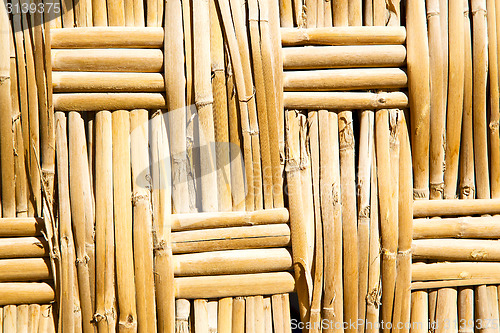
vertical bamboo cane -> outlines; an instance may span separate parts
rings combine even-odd
[[[378,26],[385,26],[387,21],[386,18],[386,5],[384,0],[373,0],[373,25]]]
[[[244,333],[245,331],[245,300],[241,297],[236,297],[233,302],[232,315],[232,325],[233,333]]]
[[[41,312],[39,328],[39,332],[42,333],[54,333],[56,332],[55,327],[53,311],[52,305],[42,305],[41,308]]]
[[[428,332],[428,299],[428,295],[426,291],[415,291],[411,293],[411,306],[412,310],[411,315],[411,333],[424,333]]]
[[[289,294],[281,294],[283,305],[283,318],[282,316],[283,321],[284,333],[290,333],[292,332],[291,328],[291,324],[290,317],[291,319],[290,312],[290,303]]]
[[[194,332],[198,333],[208,333],[209,331],[208,315],[207,308],[207,300],[198,299],[194,301]]]
[[[443,288],[438,290],[437,304],[436,311],[436,322],[437,326],[436,331],[438,333],[451,332],[457,332],[458,327],[457,294],[457,290],[453,288]]]
[[[246,309],[245,310],[245,332],[248,333],[255,333],[259,332],[257,329],[256,324],[257,316],[255,312],[256,304],[255,305],[256,301],[255,302],[256,297],[246,297],[245,300]]]
[[[490,167],[491,197],[496,198],[500,197],[500,148],[499,123],[500,119],[499,90],[499,79],[497,33],[497,17],[495,4],[495,0],[487,0],[487,32],[488,38],[489,90],[489,123],[488,127],[490,147]]]
[[[16,332],[17,330],[17,307],[14,305],[8,305],[3,307],[3,332]]]
[[[135,295],[134,268],[133,261],[132,216],[130,168],[130,121],[129,112],[120,110],[112,112],[113,142],[113,181],[114,211],[115,245],[119,251],[116,251],[116,278],[118,298],[118,310],[119,314],[118,323],[118,329],[123,332],[132,332],[137,331],[137,321]]]
[[[160,22],[158,22],[158,14],[159,10],[158,5],[158,1],[154,0],[149,0],[145,2],[146,8],[146,26],[151,27],[155,27],[159,26]]]
[[[264,306],[264,301],[263,296],[257,296],[253,299],[255,299],[255,324],[256,332],[264,332],[265,330],[265,324],[264,319],[265,321]]]
[[[115,316],[115,287],[114,262],[113,207],[112,142],[112,126],[111,113],[108,111],[101,111],[96,114],[95,120],[96,132],[96,177],[95,175],[96,224],[96,312],[94,316],[99,332],[115,332],[116,321]]]
[[[134,257],[137,311],[138,319],[138,328],[139,332],[156,332],[156,320],[155,297],[153,266],[152,221],[149,192],[148,188],[150,176],[149,167],[148,144],[148,110],[133,110],[130,115],[130,131],[133,196],[132,194],[134,227],[133,228],[134,250]]]
[[[281,27],[293,27],[293,17],[292,4],[292,0],[279,0],[280,17]]]
[[[59,212],[61,239],[61,319],[62,326],[61,327],[64,332],[73,332],[75,327],[74,304],[74,288],[73,283],[75,279],[75,266],[74,268],[75,257],[73,239],[71,225],[71,218],[68,176],[68,157],[66,129],[67,118],[65,114],[61,112],[56,112],[56,130],[57,138],[56,142],[57,156]]]
[[[28,331],[29,321],[29,313],[28,315],[29,306],[26,304],[22,305],[18,305],[17,308],[17,319],[16,317],[17,325],[17,332],[21,333],[22,332],[23,333]]]
[[[40,305],[36,304],[31,304],[29,305],[28,314],[28,318],[29,316],[28,323],[28,333],[37,333],[38,331],[39,324],[40,320],[40,311],[41,309]]]
[[[477,322],[484,323],[492,323],[492,310],[490,306],[489,297],[489,293],[488,288],[485,284],[480,286],[476,287],[476,300],[477,310],[476,318]],[[482,325],[483,331],[488,333],[492,333],[496,331],[492,325],[486,324]]]
[[[430,73],[431,83],[430,87],[431,97],[431,101],[430,110],[431,114],[430,121],[430,199],[443,199],[444,183],[445,137],[445,123],[446,117],[445,100],[443,94],[444,76],[443,69],[443,51],[442,47],[440,19],[441,11],[439,7],[439,0],[427,0],[426,3],[429,43]]]
[[[412,111],[411,125],[412,125],[411,133],[413,152],[414,186],[414,198],[427,198],[429,194],[429,143],[427,139],[429,135],[429,104],[430,100],[428,42],[427,44],[425,7],[423,1],[413,0],[408,0],[406,4],[407,22],[407,62],[410,108]]]
[[[333,13],[333,25],[336,26],[346,26],[350,23],[349,22],[348,0],[338,0],[333,3],[333,9],[332,7]]]
[[[273,333],[273,328],[271,304],[271,298],[269,297],[265,297],[264,300],[264,313],[265,319],[264,317],[265,324],[264,333]]]
[[[374,111],[362,111],[361,116],[360,127],[358,173],[358,181],[357,185],[358,191],[358,268],[359,274],[358,297],[358,316],[364,323],[366,318],[366,304],[368,289],[369,260],[370,228],[371,209],[370,202],[371,168],[373,156],[373,149],[374,115]],[[365,331],[365,325],[359,328],[361,333]]]
[[[474,330],[474,313],[473,309],[474,299],[474,293],[472,287],[464,287],[458,289],[458,311],[459,333],[472,333]]]
[[[449,65],[449,31],[448,33],[449,28],[448,21],[449,11],[448,4],[449,0],[439,0],[440,15],[441,37],[441,43],[443,54],[443,76],[444,80],[443,89],[443,97],[447,102],[448,84],[448,77],[449,73],[448,69]]]
[[[302,28],[305,26],[305,22],[304,18],[305,14],[303,10],[304,10],[303,0],[292,0],[293,4],[293,10],[295,23],[297,27]]]
[[[122,0],[107,0],[108,22],[109,26],[124,26],[125,24],[125,10],[124,1]],[[148,13],[149,15],[149,11],[148,9]]]
[[[473,99],[473,116],[475,171],[477,190],[477,198],[490,198],[490,183],[488,163],[487,124],[487,103],[486,105],[487,94],[486,90],[487,84],[488,59],[487,44],[486,0],[473,0],[471,3],[471,11],[473,15]]]
[[[324,16],[325,14],[324,22],[324,26],[327,27],[332,27],[333,25],[333,11],[332,7],[333,7],[332,1],[325,1],[324,4]]]
[[[354,137],[351,111],[344,111],[339,113],[339,136],[340,158],[340,169],[342,194],[341,198],[343,207],[342,214],[343,254],[344,272],[343,270],[344,294],[344,320],[349,323],[357,321],[358,317],[358,259],[358,246],[356,198],[355,166],[354,145]],[[355,333],[358,329],[353,329],[349,324],[349,328],[345,330],[350,333]]]
[[[348,22],[349,26],[360,26],[363,24],[362,17],[362,0],[349,0],[348,3]]]
[[[315,28],[317,25],[317,21],[318,7],[322,6],[322,0],[321,2],[316,0],[305,0],[305,24],[306,28]]]
[[[216,301],[209,301],[207,304],[208,324],[208,332],[211,333],[217,333],[218,317],[217,318],[218,312],[218,302]]]
[[[219,299],[218,309],[217,332],[222,333],[232,333],[232,321],[233,303],[233,299],[229,297],[225,298]]]
[[[491,314],[492,312],[491,319],[492,323],[497,323],[499,322],[499,302],[498,295],[497,286],[491,285],[487,287],[489,299]],[[493,328],[497,331],[498,331],[498,324],[496,328],[494,324],[492,324]]]
[[[188,333],[191,331],[189,326],[190,308],[190,302],[187,300],[183,299],[179,299],[177,300],[176,301],[176,309],[175,314],[176,318],[175,325],[175,332],[178,333]]]
[[[400,0],[391,0],[385,3],[387,3],[387,8],[388,14],[389,16],[387,25],[390,26],[400,26],[401,22],[400,13]]]
[[[473,87],[472,47],[471,42],[471,28],[469,16],[469,5],[468,0],[464,0],[464,33],[465,39],[464,43],[465,47],[464,86],[463,122],[462,125],[462,141],[460,161],[460,171],[461,175],[460,190],[460,198],[475,198],[474,167],[473,129],[472,109]]]
[[[364,16],[363,17],[363,22],[365,26],[372,26],[374,25],[373,18],[373,4],[374,6],[373,0],[364,0],[363,7]]]
[[[283,326],[284,321],[282,317],[283,317],[283,305],[281,295],[273,295],[272,297],[272,301],[273,323],[273,328],[275,333],[280,333],[284,332],[284,324]]]

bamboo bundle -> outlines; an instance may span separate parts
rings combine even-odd
[[[328,27],[309,29],[281,28],[282,46],[326,45],[389,45],[404,44],[406,40],[406,29],[403,27],[343,27],[335,24],[335,27]]]
[[[341,69],[325,70],[301,71],[290,71],[284,72],[284,87],[285,91],[308,91],[357,90],[382,89],[389,89],[387,90],[402,88],[407,85],[407,77],[405,72],[397,68],[375,68],[371,69]]]
[[[164,83],[164,77],[159,73],[125,73],[115,72],[111,73],[93,72],[55,72],[53,75],[53,85],[55,93],[62,92],[151,92],[163,92],[165,88]]]
[[[128,111],[114,111],[112,114],[112,137],[113,145],[112,149],[113,165],[113,202],[115,237],[115,247],[121,250],[116,252],[115,258],[116,264],[116,279],[118,302],[118,314],[119,312],[118,325],[119,329],[125,331],[137,331],[137,320],[135,294],[134,267],[131,259],[133,258],[133,238],[131,193],[130,156],[130,119]]]
[[[99,111],[103,109],[112,111],[117,110],[125,110],[141,108],[156,109],[163,109],[166,105],[166,99],[164,95],[159,93],[88,93],[84,94],[76,93],[58,93],[60,94],[55,94],[53,99],[54,109],[58,111]]]
[[[284,104],[286,109],[311,109],[315,110],[330,109],[337,110],[346,109],[357,110],[393,108],[404,108],[408,107],[408,96],[402,92],[382,92],[378,93],[362,92],[309,92],[284,92]]]
[[[150,195],[149,191],[146,187],[149,183],[150,175],[149,171],[148,140],[148,110],[133,110],[130,114],[130,135],[132,182],[133,226],[133,241],[136,295],[138,324],[139,332],[152,332],[156,331],[156,321],[155,296],[153,266],[152,214],[150,208]]]
[[[374,68],[387,67],[400,67],[405,65],[406,55],[406,48],[402,45],[359,45],[357,46],[326,46],[310,47],[306,48],[302,47],[291,47],[283,48],[283,69],[311,69],[334,68],[347,68],[370,67]]]
[[[496,199],[478,199],[474,200],[468,201],[459,200],[433,201],[416,201],[413,206],[414,210],[414,217],[450,216],[463,216],[470,215],[493,214],[498,214],[500,211],[500,200]]]
[[[415,219],[413,222],[413,239],[438,238],[487,238],[491,239],[500,238],[500,231],[498,222],[500,221],[498,216],[485,216],[481,217],[471,217],[445,218],[433,220],[421,219]]]
[[[20,237],[39,236],[41,235],[43,220],[40,218],[28,217],[23,218],[0,218],[0,237]]]
[[[268,295],[282,293],[287,293],[295,291],[295,282],[293,276],[287,272],[278,272],[276,273],[264,273],[236,275],[207,276],[193,277],[181,277],[175,279],[176,289],[176,298],[183,298],[194,299],[205,298],[218,298],[236,296]],[[255,279],[260,279],[261,283],[255,284]]]

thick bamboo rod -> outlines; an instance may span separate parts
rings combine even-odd
[[[430,220],[426,219],[415,219],[413,222],[413,239],[438,238],[486,238],[493,239],[500,238],[500,217],[496,216],[484,216],[482,217],[466,217],[450,218],[434,219]]]
[[[165,88],[164,78],[162,74],[158,73],[127,73],[79,72],[53,72],[53,85],[55,93],[62,92],[142,92],[163,92]]]
[[[396,108],[404,108],[408,107],[408,96],[402,92],[391,92],[387,93],[383,92],[378,93],[362,92],[284,92],[284,104],[286,109],[304,109],[323,110],[321,109],[336,110],[348,109],[355,110],[373,109]]]
[[[8,305],[3,308],[2,315],[2,331],[8,332],[9,331],[13,332],[17,332],[17,307],[14,305]]]
[[[411,333],[423,333],[428,332],[428,308],[428,295],[426,291],[411,292],[411,303],[412,307],[411,318]]]
[[[246,274],[279,271],[286,271],[292,269],[292,260],[290,252],[286,249],[282,248],[275,248],[271,249],[252,249],[196,253],[175,255],[173,258],[174,262],[174,272],[176,276],[188,276],[238,274]]]
[[[356,46],[329,46],[307,47],[289,47],[283,48],[283,68],[287,70],[294,69],[351,68],[366,67],[378,68],[383,67],[403,67],[406,63],[406,48],[402,45],[360,45]]]
[[[280,7],[279,5],[280,15],[280,22],[282,27],[292,27],[293,25],[293,15],[292,6],[291,4],[292,0],[281,0],[279,1]]]
[[[214,298],[236,296],[268,295],[272,294],[293,292],[295,287],[295,282],[293,276],[287,272],[280,272],[276,273],[265,273],[237,275],[210,276],[194,277],[184,277],[175,279],[176,287],[176,298],[197,299],[201,297],[208,298]],[[259,279],[260,283],[255,285],[255,279]]]
[[[496,199],[477,199],[475,200],[457,200],[435,201],[415,201],[413,205],[414,207],[414,217],[448,216],[462,216],[471,215],[492,214],[496,214],[500,213],[500,200]]]
[[[422,239],[418,240],[413,240],[412,249],[413,258],[418,259],[430,259],[442,261],[499,261],[500,253],[497,249],[498,242],[494,240],[448,239]]]
[[[335,1],[335,2],[332,7],[333,12],[332,17],[333,15],[333,25],[336,27],[345,26],[349,25],[349,0],[342,0],[338,1]]]
[[[185,299],[176,299],[175,318],[175,333],[186,333],[190,332],[190,302]]]
[[[141,72],[154,73],[161,72],[163,68],[163,52],[159,49],[52,49],[52,63],[54,71],[91,71],[114,72]]]
[[[155,109],[164,109],[166,106],[166,100],[165,95],[158,93],[88,93],[84,94],[80,93],[62,93],[58,94],[55,94],[53,99],[54,109],[57,111],[99,111],[103,109],[112,111],[117,110],[127,110],[140,108]]]
[[[488,287],[485,285],[480,285],[475,288],[476,304],[476,315],[475,317],[478,322],[485,323],[492,322],[493,320],[492,311],[489,300],[489,296]],[[484,332],[493,333],[498,329],[494,329],[492,325],[487,324],[482,327]]]
[[[322,70],[300,71],[290,71],[284,72],[284,87],[285,91],[308,91],[357,90],[384,89],[398,89],[406,86],[408,80],[405,72],[398,68],[372,68],[368,69],[340,69]]]
[[[430,119],[429,110],[430,105],[429,56],[429,48],[427,40],[426,25],[425,5],[423,1],[415,0],[408,0],[406,4],[408,36],[407,45],[407,68],[409,81],[408,84],[411,113],[411,141],[413,146],[414,194],[414,198],[427,198],[429,195],[429,142],[427,138],[429,137],[429,123]]]
[[[236,333],[244,333],[245,331],[245,301],[243,297],[236,297],[234,299],[232,311],[232,324],[233,332]]]
[[[18,237],[39,236],[42,234],[43,226],[43,220],[40,218],[26,217],[28,218],[0,218],[0,237]]]
[[[44,257],[48,256],[49,252],[48,245],[45,239],[41,237],[17,237],[13,238],[0,238],[0,258],[4,259],[13,258],[31,258]]]
[[[464,287],[480,285],[497,285],[500,280],[495,278],[470,278],[472,279],[454,280],[444,280],[428,281],[424,281],[412,282],[412,290],[417,290],[430,289],[452,287]]]
[[[152,213],[150,209],[150,192],[147,187],[150,179],[148,145],[148,133],[149,129],[148,114],[148,110],[133,110],[130,114],[130,130],[132,183],[133,225],[133,241],[136,295],[138,323],[139,332],[156,332],[156,316],[153,259],[152,220]]]
[[[232,327],[233,305],[233,298],[228,297],[226,298],[222,298],[218,303],[218,309],[217,332],[222,333],[232,333]]]
[[[406,40],[406,29],[403,27],[341,27],[336,25],[335,27],[329,27],[310,29],[282,28],[281,33],[282,42],[283,46],[327,45],[385,45],[404,44]]]
[[[0,283],[0,305],[19,304],[46,304],[52,302],[54,299],[54,290],[52,286],[44,282],[24,282],[20,283]]]
[[[412,281],[427,281],[450,280],[463,280],[467,279],[490,278],[496,275],[500,269],[500,265],[495,262],[448,262],[446,263],[434,263],[430,264],[418,263],[412,265]]]
[[[458,288],[458,312],[459,332],[462,333],[472,333],[474,325],[474,316],[473,303],[474,305],[473,289],[469,287]]]
[[[255,310],[256,306],[255,305],[255,301],[256,297],[246,297],[245,300],[245,331],[251,333],[257,332],[256,323],[257,316],[256,315]]]
[[[114,111],[112,114],[112,137],[113,145],[112,149],[113,167],[113,202],[115,238],[115,245],[118,250],[115,255],[116,267],[116,277],[118,304],[118,329],[125,332],[137,331],[137,317],[135,295],[134,266],[133,260],[132,203],[130,199],[132,195],[131,186],[130,159],[130,122],[129,111]]]
[[[95,135],[96,139],[95,148],[95,168],[96,172],[95,181],[95,220],[96,268],[96,294],[95,313],[94,318],[96,319],[98,330],[105,332],[110,332],[115,331],[116,323],[116,319],[113,314],[115,313],[115,285],[114,254],[115,250],[114,245],[113,207],[112,141],[112,117],[110,111],[99,111],[95,117]]]
[[[0,260],[0,266],[1,270],[0,275],[0,282],[6,282],[31,281],[36,281],[47,280],[52,278],[49,260],[45,258],[22,258],[18,259],[4,259]]]
[[[30,304],[28,308],[28,332],[31,333],[37,333],[40,321],[41,306],[38,304]]]
[[[207,300],[203,299],[196,299],[194,302],[194,323],[193,327],[195,332],[204,332],[209,333],[209,324],[208,322],[209,320],[207,308]]]
[[[436,312],[436,324],[437,326],[436,331],[440,333],[457,332],[458,328],[457,294],[457,290],[452,288],[444,288],[438,290],[438,294]],[[446,323],[450,323],[447,326]]]

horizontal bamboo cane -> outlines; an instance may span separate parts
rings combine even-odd
[[[272,249],[251,249],[241,250],[219,251],[177,255],[173,257],[174,263],[174,274],[177,276],[224,275],[229,274],[244,274],[270,272],[287,271],[292,268],[292,261],[290,252],[284,248],[276,248]]]
[[[164,78],[162,74],[158,73],[118,73],[88,72],[53,72],[53,84],[54,92],[144,92],[163,92],[165,89]]]
[[[343,110],[347,109],[352,110],[378,109],[391,108],[404,108],[408,107],[408,96],[402,92],[377,93],[363,92],[284,92],[284,105],[286,109],[305,109],[320,110],[325,109],[332,110]]]
[[[383,67],[400,67],[405,65],[406,59],[406,48],[402,45],[360,45],[356,46],[338,46],[300,47],[287,47],[282,49],[283,59],[283,69],[307,69],[363,67],[372,67],[376,68]]]
[[[275,209],[261,210],[245,212],[246,211],[220,212],[192,213],[180,214],[172,214],[172,231],[178,231],[200,229],[204,229],[228,227],[249,226],[268,224],[274,224],[287,223],[289,220],[289,214],[287,208],[277,208]]]
[[[500,263],[492,262],[472,262],[474,263],[466,262],[447,262],[445,263],[430,263],[432,264],[418,263],[412,264],[412,281],[426,281],[449,280],[462,280],[484,278],[491,278],[500,274]]]
[[[450,200],[438,201],[434,200],[426,201],[428,200],[415,201],[413,205],[414,207],[414,217],[446,216],[462,216],[469,215],[492,214],[500,214],[500,199],[477,199],[475,200]]]
[[[47,283],[43,282],[42,283],[26,282],[21,283],[0,283],[0,306],[12,304],[46,304],[52,302],[54,299],[55,293],[53,287]]]
[[[200,298],[216,298],[236,296],[270,295],[280,293],[289,293],[294,291],[295,283],[293,275],[287,272],[280,272],[276,273],[266,273],[235,275],[213,276],[189,277],[175,278],[176,290],[176,297],[189,299]]]
[[[465,217],[434,219],[414,219],[413,224],[413,239],[438,238],[481,238],[496,239],[500,238],[500,216],[484,216],[482,217]]]
[[[108,110],[112,111],[117,110],[123,110],[138,109],[142,108],[147,109],[162,109],[166,107],[165,95],[160,93],[84,93],[67,93],[63,94],[54,94],[53,101],[54,109],[58,111],[93,111]]]
[[[455,280],[449,280],[427,281],[422,281],[414,282],[410,285],[412,290],[437,289],[439,288],[454,287],[466,286],[485,285],[496,285],[500,284],[500,278],[471,278],[473,279]]]
[[[247,227],[240,227],[191,231],[172,233],[172,247],[173,253],[188,253],[221,250],[272,247],[282,247],[290,245],[290,228],[285,224]]]
[[[290,28],[282,28],[281,32],[282,46],[321,45],[364,45],[368,44],[375,45],[398,44],[404,44],[406,40],[406,29],[403,27],[331,27],[304,29]]]
[[[78,28],[69,28],[55,29],[51,30],[50,35],[51,46],[55,49],[74,48],[162,48],[164,34],[162,28],[145,27],[96,27],[82,28]]]
[[[43,221],[41,218],[27,217],[25,218],[0,218],[0,237],[18,237],[39,236],[42,234],[43,226]]]
[[[161,49],[52,49],[52,71],[92,71],[115,72],[147,72],[152,73],[161,72],[163,68],[163,53]]]
[[[414,259],[430,259],[444,261],[500,261],[500,250],[497,240],[481,240],[459,239],[424,239],[420,240],[414,240],[412,244],[412,253]]]
[[[321,70],[299,71],[285,71],[283,81],[285,91],[304,91],[359,90],[394,89],[403,88],[407,86],[407,77],[405,72],[398,68],[369,68],[364,69],[341,69]]]
[[[48,256],[48,245],[45,239],[41,237],[17,237],[15,238],[0,238],[0,258],[4,259],[13,258],[27,258],[44,257]]]
[[[51,279],[50,265],[48,259],[40,258],[24,258],[20,259],[4,259],[0,260],[0,282],[36,281]]]

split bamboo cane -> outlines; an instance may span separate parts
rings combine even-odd
[[[130,114],[130,128],[132,183],[133,220],[134,260],[137,310],[139,332],[156,332],[156,317],[153,260],[152,215],[150,204],[150,194],[147,188],[150,179],[148,145],[148,110],[133,110]]]
[[[222,333],[230,333],[233,331],[232,328],[233,303],[233,298],[227,297],[229,298],[224,298],[220,299],[218,305],[217,332]]]
[[[124,332],[133,332],[137,330],[137,320],[135,294],[134,268],[132,258],[133,259],[132,204],[130,199],[132,194],[131,189],[130,160],[130,122],[129,111],[114,111],[112,114],[112,123],[113,145],[112,149],[113,165],[113,202],[115,237],[115,245],[118,250],[115,255],[116,265],[116,278],[118,302],[118,329]]]
[[[3,311],[3,327],[2,327],[4,332],[17,332],[17,307],[14,305],[6,305],[8,306],[4,306]]]
[[[29,306],[26,304],[21,305],[17,306],[17,319],[16,317],[17,325],[17,331],[15,332],[25,332],[28,330],[29,320],[29,316],[28,312]]]
[[[38,304],[30,304],[28,310],[28,333],[38,333],[39,321],[40,323],[41,306]]]
[[[473,289],[469,287],[458,288],[458,311],[459,333],[472,333],[474,325],[474,313],[473,308],[474,298]]]
[[[232,313],[232,328],[234,333],[244,333],[245,331],[245,301],[243,297],[236,297],[234,299]]]

